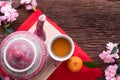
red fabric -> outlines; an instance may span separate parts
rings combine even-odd
[[[68,70],[67,65],[67,61],[66,61],[62,63],[51,75],[48,79],[49,80],[95,80],[99,77],[102,76],[103,72],[98,68],[88,68],[84,66],[82,68],[79,72],[72,72]],[[91,61],[91,60],[81,48],[80,50],[80,47],[76,44],[75,43],[75,48],[74,55],[81,57],[83,61]]]
[[[4,72],[2,68],[0,68],[0,73],[4,79],[6,76],[7,76],[5,72]]]
[[[101,69],[99,68],[88,68],[84,66],[82,68],[80,71],[80,72],[75,73],[71,72],[67,69],[67,67],[66,63],[67,61],[64,62],[62,62],[62,63],[48,78],[48,80],[95,80],[99,77],[103,75],[103,73]],[[32,26],[37,20],[40,14],[41,15],[43,13],[39,10],[38,10],[32,14],[17,30],[29,30],[30,26],[31,28]],[[75,48],[74,55],[76,55],[80,57],[80,59],[81,57],[83,61],[92,61],[90,57],[75,43]],[[58,30],[63,34],[67,34],[58,26],[57,27],[57,23],[56,25],[52,20],[47,17],[47,21],[48,21]]]

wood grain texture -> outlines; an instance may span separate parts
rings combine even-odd
[[[105,48],[107,42],[114,42],[118,43],[120,40],[120,1],[118,0],[37,0],[38,4],[38,9],[41,9],[44,13],[61,27],[67,34],[73,38],[73,39],[96,63],[100,65],[100,69],[101,68],[104,70],[107,65],[103,63],[103,62],[98,56]],[[11,26],[14,30],[22,23],[23,23],[32,12],[33,11],[26,11],[25,8],[21,7],[22,8],[18,9],[20,16]],[[0,27],[0,41],[2,41],[4,37],[3,33],[3,29],[4,28]],[[98,79],[99,80],[105,80],[103,76],[102,78]],[[17,3],[18,0],[12,0],[16,3]]]

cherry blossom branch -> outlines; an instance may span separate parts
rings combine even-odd
[[[109,63],[110,64],[105,70],[105,79],[108,80],[120,80],[120,75],[119,77],[120,73],[120,65],[117,61],[118,58],[119,60],[119,56],[118,52],[119,54],[120,43],[114,43],[110,42],[106,44],[107,46],[106,45],[107,50],[106,51],[104,50],[100,55],[99,53],[99,57],[105,62],[103,63]]]
[[[10,26],[12,22],[16,20],[16,19],[19,15],[17,11],[18,8],[24,7],[28,10],[31,10],[36,11],[37,4],[36,0],[20,0],[20,1],[17,7],[16,8],[16,9],[12,7],[12,2],[11,1],[7,2],[9,1],[0,1],[0,14],[2,14],[0,17],[0,26],[3,26],[7,32],[11,33],[12,31],[12,29],[10,29]],[[2,22],[3,24],[4,25],[1,24]]]

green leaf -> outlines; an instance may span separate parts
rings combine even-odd
[[[120,43],[118,43],[117,47],[120,48]]]
[[[9,35],[9,34],[5,29],[4,34],[5,36]]]
[[[98,65],[96,63],[92,62],[85,61],[84,60],[83,65],[87,67],[92,68],[98,67]]]
[[[15,31],[13,29],[9,27],[5,27],[5,34],[6,36],[11,33]]]
[[[120,74],[120,64],[118,64],[117,74]]]
[[[117,52],[117,47],[114,47],[112,50],[111,54],[113,54]]]

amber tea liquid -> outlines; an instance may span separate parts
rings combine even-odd
[[[71,46],[69,41],[67,39],[63,38],[57,38],[57,39],[53,41],[52,46],[52,50],[55,55],[59,57],[63,57],[68,55],[69,54],[71,50]]]

